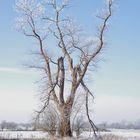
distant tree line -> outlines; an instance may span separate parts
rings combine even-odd
[[[5,121],[6,120],[1,121],[0,126],[0,131],[4,131],[8,130],[13,131],[45,131],[51,134],[52,135],[54,135],[54,131],[57,131],[58,126],[57,121],[58,117],[57,114],[50,112],[48,118],[40,120],[38,123],[33,121],[34,122],[28,123],[20,123]],[[140,120],[138,120],[134,122],[123,121],[119,122],[115,122],[111,123],[103,122],[97,125],[99,129],[99,131],[105,131],[109,129],[140,129]],[[89,123],[89,122],[84,120],[82,115],[78,115],[73,122],[72,126],[72,131],[76,133],[77,136],[81,136],[79,135],[84,131],[88,131],[92,128],[91,127]]]
[[[30,123],[22,123],[10,122],[3,120],[2,122],[1,120],[0,126],[0,130],[3,131],[7,130],[14,131],[26,131],[33,130],[34,129],[32,124]]]
[[[140,129],[140,120],[138,120],[134,122],[125,121],[117,122],[109,123],[105,122],[98,124],[98,127],[101,129]]]

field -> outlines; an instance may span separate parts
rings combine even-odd
[[[112,129],[111,132],[102,132],[98,133],[98,138],[96,138],[96,139],[92,137],[92,133],[88,132],[83,132],[81,136],[78,138],[72,138],[74,139],[85,140],[89,139],[87,140],[140,140],[140,130],[128,130],[116,129]],[[59,138],[55,138],[49,137],[47,133],[38,131],[1,131],[0,134],[0,139],[2,140],[6,140],[10,139],[15,140],[62,140]],[[65,138],[65,140],[70,140],[70,138]]]

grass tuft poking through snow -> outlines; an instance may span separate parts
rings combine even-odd
[[[40,131],[0,131],[0,140],[140,140],[140,130],[111,130],[113,131],[106,132],[102,132],[98,133],[98,137],[97,138],[93,137],[93,134],[87,131],[88,132],[83,132],[79,138],[76,138],[76,135],[74,138],[70,138],[66,137],[62,139],[63,138],[57,137],[53,137],[51,136],[47,133]]]

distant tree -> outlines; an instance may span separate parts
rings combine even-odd
[[[12,130],[16,130],[17,128],[17,126],[18,124],[14,122],[7,122],[7,129]]]
[[[17,123],[13,122],[2,121],[0,125],[1,127],[2,132],[4,129],[12,130],[16,130],[18,125]]]
[[[0,125],[2,132],[5,128],[6,130],[6,122],[7,121],[3,120]]]
[[[31,123],[20,123],[19,125],[18,123],[19,129],[29,131],[27,130],[31,130],[33,126]],[[20,129],[20,127],[21,127],[21,128]]]
[[[100,129],[106,129],[108,125],[107,122],[103,122],[98,125]]]
[[[55,0],[46,0],[44,3],[44,0],[39,1],[35,0],[16,0],[16,7],[19,14],[18,22],[18,26],[20,30],[25,36],[34,38],[37,42],[38,48],[38,52],[34,53],[39,56],[35,63],[30,65],[31,68],[35,68],[44,71],[44,76],[43,78],[45,87],[42,90],[44,94],[41,99],[42,99],[43,104],[41,108],[38,112],[38,116],[39,115],[44,112],[49,105],[50,102],[55,104],[56,108],[59,113],[60,123],[59,127],[61,136],[72,136],[71,125],[71,114],[74,101],[77,94],[83,90],[86,95],[86,106],[87,116],[90,123],[95,132],[96,127],[90,118],[88,110],[88,96],[94,96],[86,84],[85,80],[89,71],[94,68],[95,64],[96,64],[101,53],[105,46],[104,40],[104,36],[109,18],[111,18],[112,0],[107,0],[107,8],[106,13],[96,16],[101,20],[101,24],[98,27],[98,32],[96,37],[89,38],[84,36],[80,28],[74,23],[72,19],[67,17],[65,12],[66,8],[70,4],[68,0],[61,0],[63,1]]]
[[[135,129],[140,129],[140,119],[138,120],[134,123]]]

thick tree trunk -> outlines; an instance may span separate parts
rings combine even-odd
[[[61,116],[60,121],[60,126],[59,127],[60,135],[63,137],[67,136],[72,137],[72,133],[70,119],[71,107],[67,106],[64,106],[60,108],[60,116],[61,114],[60,118]]]

